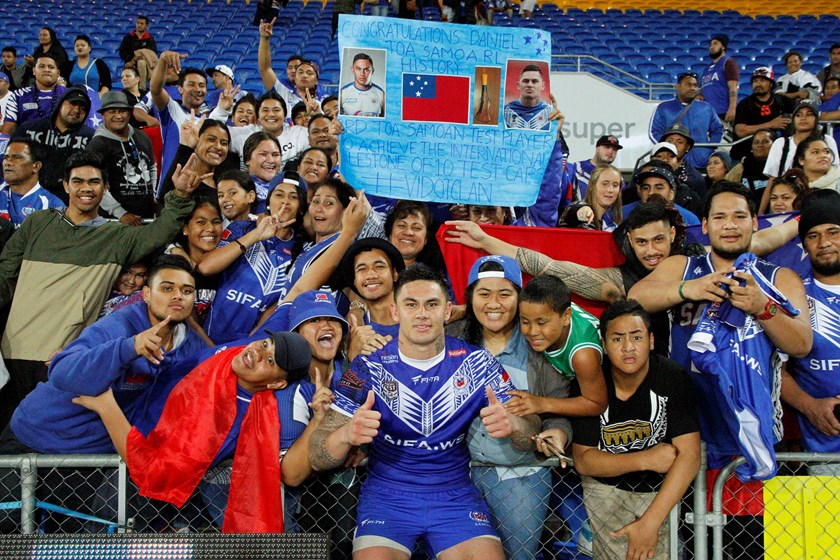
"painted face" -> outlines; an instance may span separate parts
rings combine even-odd
[[[504,208],[497,206],[475,206],[471,205],[469,208],[469,220],[482,225],[504,225],[505,215]]]
[[[312,185],[323,180],[327,177],[329,170],[329,166],[327,156],[322,152],[318,150],[312,150],[306,153],[299,164],[298,173],[308,184]]]
[[[395,220],[389,240],[398,250],[403,256],[407,263],[413,263],[416,258],[425,246],[427,241],[427,228],[426,223],[422,216],[416,213],[412,213],[396,221]]]
[[[275,364],[274,343],[271,338],[251,342],[231,361],[231,367],[238,378],[238,384],[252,394],[264,390],[276,390],[285,388],[287,384],[287,372]]]
[[[325,363],[334,360],[340,348],[343,336],[341,323],[337,319],[330,317],[315,317],[304,322],[298,327],[297,332],[306,340],[309,345],[312,356],[315,360]]]
[[[318,238],[324,238],[341,230],[341,222],[344,208],[338,198],[334,189],[330,187],[321,187],[315,193],[309,206],[309,213],[311,217],[313,228],[315,233]]]
[[[280,101],[273,99],[266,99],[261,103],[258,114],[258,120],[264,131],[277,135],[282,131],[283,126],[286,115]]]
[[[510,281],[504,278],[482,278],[478,280],[472,294],[471,306],[476,318],[485,330],[494,333],[499,333],[511,328],[518,309],[518,295],[515,285]]]
[[[115,289],[123,295],[130,295],[138,290],[142,289],[145,285],[148,277],[148,268],[146,265],[137,263],[130,266],[120,274],[115,284]]]
[[[622,315],[610,321],[607,326],[604,346],[611,365],[613,374],[634,375],[647,372],[649,365],[649,358],[654,342],[653,337],[641,317],[632,315]]]
[[[571,318],[571,308],[567,308],[564,312],[558,313],[545,303],[525,302],[520,302],[519,307],[521,332],[533,350],[539,352],[556,350],[562,347],[568,337]]]
[[[84,216],[96,212],[103,197],[106,187],[100,169],[90,166],[85,166],[72,169],[68,180],[63,183],[69,199],[68,206]]]
[[[232,120],[234,126],[245,126],[256,123],[256,116],[255,107],[251,103],[243,102],[238,105],[233,115]]]
[[[294,185],[287,183],[280,183],[274,188],[268,201],[267,202],[268,208],[272,216],[277,216],[280,221],[284,222],[292,219],[299,213],[301,201],[300,202],[298,192]]]
[[[400,326],[399,340],[415,346],[429,346],[443,341],[445,321],[449,318],[451,311],[451,304],[441,286],[436,282],[424,280],[417,280],[406,284],[402,286],[396,299],[396,303],[392,305],[392,318],[398,322]]]
[[[751,216],[747,199],[735,193],[723,192],[713,198],[708,218],[704,218],[702,223],[703,231],[708,234],[712,252],[724,259],[731,260],[749,250],[752,234],[757,228],[757,221],[755,217]]]
[[[187,271],[178,269],[164,269],[157,272],[150,285],[143,289],[144,299],[148,306],[148,311],[158,322],[171,315],[170,325],[186,321],[192,313],[195,301],[195,282],[192,276]]]
[[[280,148],[278,143],[272,140],[263,140],[254,150],[251,155],[248,164],[248,170],[251,175],[256,177],[262,181],[269,182],[276,176],[280,169],[282,161]]]
[[[520,94],[520,101],[524,104],[530,106],[536,105],[541,99],[542,92],[545,88],[545,83],[540,72],[534,71],[522,72],[517,84]]]
[[[209,252],[216,248],[222,233],[222,220],[217,210],[211,205],[206,204],[196,209],[190,219],[183,228],[183,233],[187,239],[189,247],[188,253],[192,254],[192,249],[194,248],[204,252]]]
[[[388,257],[381,249],[372,249],[359,253],[354,260],[354,285],[363,298],[369,301],[377,301],[392,293],[397,276],[392,267]]]
[[[256,193],[253,191],[247,191],[236,181],[231,179],[227,179],[219,182],[217,186],[219,205],[225,218],[231,221],[247,218],[252,205],[256,198]]]
[[[210,126],[199,136],[195,151],[196,157],[202,162],[212,168],[214,168],[224,162],[228,154],[229,146],[229,137],[225,130],[218,126]]]
[[[641,227],[629,231],[627,235],[634,253],[643,266],[648,270],[652,270],[666,258],[670,256],[671,248],[675,235],[675,229],[666,221],[649,222]]]

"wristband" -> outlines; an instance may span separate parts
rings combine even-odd
[[[679,295],[682,300],[686,300],[687,299],[683,292],[683,288],[687,281],[683,281],[679,286],[678,293]]]
[[[247,250],[245,246],[237,239],[233,240],[240,248],[242,254],[245,254]]]

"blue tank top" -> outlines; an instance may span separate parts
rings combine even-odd
[[[729,92],[724,70],[725,64],[729,57],[728,55],[724,55],[719,59],[708,67],[703,75],[701,87],[704,100],[712,105],[717,114],[724,114],[728,110],[729,104]]]

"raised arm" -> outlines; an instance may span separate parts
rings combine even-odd
[[[261,78],[264,86],[267,91],[271,91],[275,86],[277,79],[276,74],[272,68],[272,64],[270,48],[270,40],[273,35],[273,26],[276,21],[276,17],[270,22],[261,22],[259,28],[258,65]],[[289,111],[292,111],[290,106]]]
[[[181,68],[181,59],[187,56],[173,51],[165,51],[160,56],[158,64],[155,67],[150,78],[150,90],[153,102],[158,109],[162,111],[169,103],[170,97],[164,88],[165,75],[167,67],[175,68],[180,74]]]
[[[789,220],[781,224],[759,230],[753,234],[750,252],[760,256],[765,256],[782,247],[783,245],[792,240],[798,235],[798,221],[794,219]]]
[[[572,262],[555,260],[534,250],[515,246],[492,236],[483,231],[478,225],[470,221],[448,221],[447,225],[453,225],[455,229],[447,231],[446,241],[458,243],[490,253],[515,258],[522,271],[533,276],[546,274],[560,278],[566,283],[570,290],[581,297],[611,303],[625,296],[620,271],[616,268],[595,269]]]

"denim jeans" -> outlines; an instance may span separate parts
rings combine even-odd
[[[384,17],[388,17],[389,7],[391,6],[387,5],[382,5],[378,5],[370,6],[370,15]]]
[[[491,510],[493,523],[502,541],[506,558],[513,560],[533,560],[539,548],[541,535],[548,508],[549,495],[551,491],[551,474],[549,468],[541,468],[538,472],[524,477],[501,480],[495,467],[473,467],[472,472],[472,480],[486,501]]]

